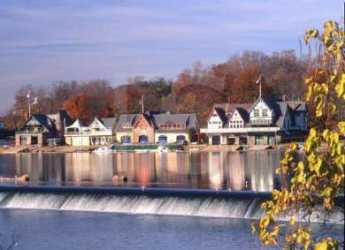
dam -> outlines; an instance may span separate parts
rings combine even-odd
[[[71,249],[189,249],[264,249],[256,237],[250,234],[250,223],[262,215],[261,203],[271,197],[271,191],[281,185],[280,180],[273,173],[279,163],[281,151],[236,152],[166,153],[162,154],[146,153],[137,154],[131,153],[109,154],[78,153],[64,154],[32,154],[0,155],[0,228],[5,242],[11,242],[11,235],[17,235],[19,244],[16,249],[55,249],[63,249],[66,244]],[[330,231],[338,238],[343,240],[343,209],[340,205],[325,221],[323,214],[314,214],[311,218],[313,229],[321,236]]]

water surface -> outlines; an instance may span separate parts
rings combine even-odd
[[[6,177],[29,175],[30,179],[30,184],[87,186],[133,186],[148,187],[203,188],[218,190],[243,191],[247,190],[261,192],[271,191],[278,182],[274,174],[274,169],[278,166],[281,155],[279,151],[269,150],[271,151],[226,152],[206,152],[196,153],[182,152],[160,153],[122,153],[100,154],[93,153],[39,154],[24,153],[13,155],[0,155],[0,184],[10,182]]]
[[[12,210],[0,209],[0,231],[4,233],[3,241],[8,241],[12,232],[15,232],[19,245],[14,249],[30,249],[41,250],[45,249],[56,250],[64,249],[77,250],[92,250],[97,249],[102,250],[119,249],[123,250],[132,249],[147,249],[154,250],[163,249],[167,250],[212,249],[218,250],[227,249],[240,249],[244,250],[251,249],[271,249],[263,248],[257,238],[250,233],[250,221],[244,220],[204,218],[177,216],[126,215],[119,214],[72,212],[44,211],[30,210]],[[335,225],[322,226],[314,223],[313,229],[320,238],[328,232],[339,239],[343,239],[343,225]]]

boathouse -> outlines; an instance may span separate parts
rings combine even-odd
[[[307,112],[306,103],[299,101],[275,101],[269,100],[259,97],[253,104],[247,103],[241,104],[233,103],[215,104],[208,118],[207,128],[202,128],[200,132],[208,136],[208,144],[219,145],[217,144],[264,145],[272,145],[293,139],[303,138],[307,131]]]
[[[198,124],[196,114],[183,114],[161,113],[146,112],[139,114],[124,114],[120,115],[116,128],[116,138],[117,142],[131,144],[169,144],[176,143],[181,144],[196,141],[196,135]]]
[[[115,138],[114,134],[114,130],[116,122],[116,118],[115,117],[99,119],[96,116],[93,121],[87,126],[82,124],[79,119],[75,120],[74,123],[69,126],[65,128],[65,144],[73,146],[84,146],[101,145],[105,145],[113,143]]]
[[[64,128],[70,124],[71,120],[66,111],[62,110],[54,114],[47,114],[49,115],[41,114],[33,114],[24,124],[20,129],[16,131],[15,136],[16,146],[24,145],[37,145],[41,146],[49,144],[62,144],[64,137]]]

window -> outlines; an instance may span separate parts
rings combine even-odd
[[[268,115],[268,110],[267,109],[263,109],[262,111],[262,115],[263,117],[267,117]]]
[[[167,144],[167,136],[164,135],[160,135],[158,138],[159,145],[160,144]]]
[[[178,144],[184,144],[186,139],[184,135],[178,135],[176,138],[177,145]]]
[[[121,136],[121,143],[123,144],[127,144],[131,143],[131,137],[129,136]]]
[[[254,117],[258,117],[259,115],[259,110],[258,109],[254,109]]]

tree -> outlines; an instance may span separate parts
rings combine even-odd
[[[202,85],[188,85],[180,90],[176,95],[176,111],[183,113],[197,113],[198,121],[201,126],[205,126],[209,114],[212,108],[214,103],[222,103],[226,100],[223,94],[217,91],[210,87]]]
[[[73,119],[79,119],[84,122],[89,122],[92,120],[92,116],[90,111],[91,109],[91,105],[90,98],[89,96],[85,94],[80,94],[82,95],[73,96],[66,100],[63,105],[65,109],[68,113]]]
[[[345,136],[345,120],[338,120],[331,123],[326,121],[336,118],[335,114],[345,107],[345,31],[335,21],[329,21],[324,24],[324,29],[322,33],[315,29],[307,31],[305,35],[306,44],[317,40],[323,48],[316,66],[305,79],[307,90],[306,100],[315,107],[315,118],[322,121],[309,130],[309,134],[305,142],[305,160],[301,161],[297,156],[295,144],[290,145],[283,158],[277,171],[282,177],[289,178],[289,185],[282,187],[280,191],[274,190],[272,194],[272,200],[267,201],[262,204],[265,213],[258,222],[252,225],[253,231],[257,233],[261,241],[266,245],[276,245],[280,238],[280,234],[284,235],[283,240],[286,247],[291,249],[296,248],[324,250],[340,248],[339,242],[331,236],[319,239],[314,235],[309,225],[312,213],[318,210],[326,216],[333,211],[337,197],[344,194],[344,182],[345,150],[344,143],[340,138]],[[283,224],[277,221],[279,215],[290,215],[289,228],[283,232]],[[296,221],[297,214],[303,214],[303,217]]]

